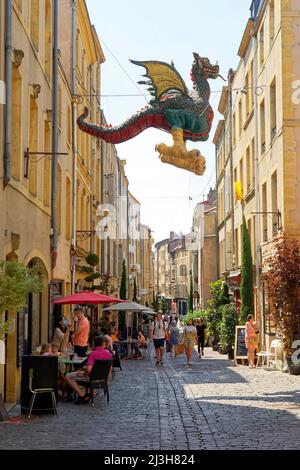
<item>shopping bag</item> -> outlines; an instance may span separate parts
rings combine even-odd
[[[180,343],[176,345],[175,346],[175,356],[177,357],[179,355],[183,354],[185,350],[184,343]]]

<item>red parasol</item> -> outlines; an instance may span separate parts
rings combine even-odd
[[[70,295],[64,297],[56,298],[53,303],[56,304],[98,304],[113,303],[124,302],[123,300],[106,295],[102,294],[98,294],[93,292],[87,291],[80,292]]]

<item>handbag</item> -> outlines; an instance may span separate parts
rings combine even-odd
[[[177,357],[179,355],[183,354],[185,350],[185,348],[184,343],[180,343],[176,345],[175,346],[175,356]]]

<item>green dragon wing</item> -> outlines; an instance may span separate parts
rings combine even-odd
[[[141,61],[129,60],[133,63],[139,66],[143,66],[146,70],[146,74],[142,76],[151,79],[147,82],[143,81],[137,82],[140,84],[150,85],[150,89],[149,87],[148,90],[158,101],[165,95],[169,93],[176,93],[181,95],[188,96],[188,90],[183,79],[173,65],[168,64],[164,62],[156,61]]]

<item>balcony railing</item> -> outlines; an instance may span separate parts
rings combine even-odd
[[[251,14],[251,18],[254,20],[256,20],[258,17],[265,0],[253,0],[250,8]]]

